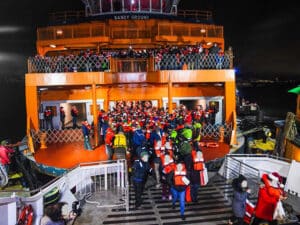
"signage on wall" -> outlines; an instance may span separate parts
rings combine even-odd
[[[120,14],[118,15],[114,15],[113,18],[115,20],[130,20],[128,19],[135,20],[148,20],[150,18],[149,15],[143,14]]]

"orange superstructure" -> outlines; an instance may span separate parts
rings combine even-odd
[[[66,124],[72,120],[68,112],[72,104],[78,106],[82,118],[86,118],[97,127],[97,118],[99,110],[109,111],[117,101],[151,101],[154,106],[167,109],[169,113],[186,101],[195,101],[197,105],[209,106],[211,102],[218,103],[218,115],[215,123],[226,123],[234,125],[235,103],[235,74],[232,65],[233,54],[231,50],[225,52],[225,46],[222,26],[211,24],[211,12],[189,11],[177,11],[177,1],[140,1],[136,7],[126,7],[127,1],[121,1],[117,12],[113,5],[104,5],[98,6],[99,13],[92,15],[94,11],[89,8],[92,1],[86,0],[86,18],[83,13],[71,14],[55,14],[54,18],[63,15],[64,20],[63,25],[54,25],[37,29],[37,56],[28,59],[28,72],[26,76],[26,106],[28,122],[28,135],[31,130],[39,131],[43,122],[42,112],[47,105],[54,110],[53,125],[55,129],[60,130],[60,123],[58,109],[63,105],[66,111]],[[76,23],[68,23],[67,18],[71,15],[76,15]],[[215,43],[219,47],[219,52],[208,52]],[[98,144],[97,135],[95,135],[96,146]]]

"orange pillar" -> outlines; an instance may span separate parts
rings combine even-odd
[[[172,86],[171,75],[169,72],[168,77],[168,113],[171,114],[172,112]]]
[[[25,88],[26,102],[26,106],[27,118],[30,118],[30,123],[29,123],[26,125],[31,127],[27,127],[27,129],[31,129],[38,130],[39,128],[38,108],[38,103],[39,105],[37,91],[37,86],[27,86],[27,84]]]
[[[231,117],[236,108],[236,89],[234,80],[229,82],[225,82],[225,121],[227,122],[231,122]]]
[[[99,142],[98,137],[99,137],[98,132],[98,117],[97,100],[96,89],[96,85],[94,82],[92,85],[92,95],[93,113],[94,129],[94,134],[95,146],[98,146]]]
[[[106,98],[104,100],[104,111],[107,112],[109,108],[109,94],[111,90],[109,87],[106,92]]]

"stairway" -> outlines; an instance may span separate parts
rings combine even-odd
[[[83,213],[75,222],[76,225],[91,224],[118,224],[123,225],[127,224],[134,225],[168,225],[191,224],[221,225],[226,224],[231,215],[231,203],[232,189],[230,184],[227,184],[225,179],[218,175],[214,175],[206,186],[200,188],[198,198],[199,200],[197,204],[193,203],[186,203],[185,212],[186,220],[182,221],[180,217],[179,204],[177,201],[175,210],[171,209],[171,201],[167,200],[162,200],[161,195],[161,189],[156,189],[154,186],[149,188],[144,191],[142,209],[136,210],[134,208],[134,192],[132,186],[130,189],[130,208],[128,213],[125,209],[99,209],[94,206],[84,205]]]

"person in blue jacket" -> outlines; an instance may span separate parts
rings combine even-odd
[[[132,174],[133,172],[132,179],[134,187],[135,197],[135,208],[138,209],[141,207],[142,201],[142,194],[144,190],[144,188],[148,175],[153,173],[149,163],[148,160],[149,160],[149,156],[147,152],[145,152],[145,151],[140,154],[140,158],[134,161],[132,168]]]
[[[243,225],[244,223],[243,219],[246,211],[246,202],[248,195],[249,197],[250,190],[248,187],[247,179],[242,175],[238,175],[240,176],[236,178],[232,181],[233,193],[232,207],[233,215],[230,220],[229,223],[230,224]]]

